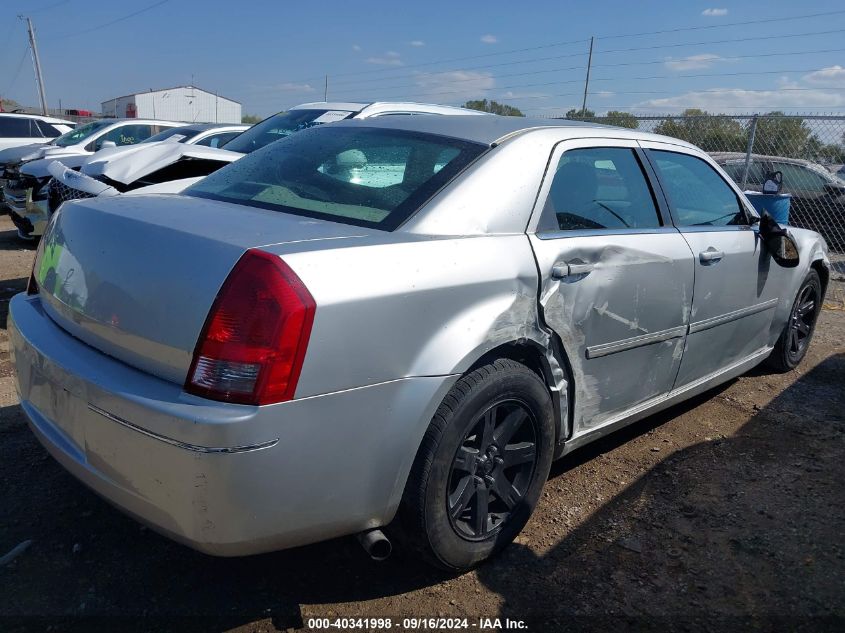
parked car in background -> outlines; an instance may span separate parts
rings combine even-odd
[[[791,194],[790,211],[790,224],[819,232],[824,236],[830,246],[839,249],[845,248],[845,181],[830,172],[820,165],[807,160],[751,154],[746,190],[761,191],[767,173],[781,171],[783,178],[783,193]],[[742,183],[745,167],[745,153],[725,152],[710,154],[737,183]]]
[[[814,232],[762,222],[736,185],[704,152],[682,141],[635,131],[573,122],[490,116],[393,116],[314,127],[257,150],[176,195],[122,196],[68,202],[54,215],[37,253],[29,289],[10,300],[8,328],[21,404],[35,435],[67,470],[114,504],[174,539],[214,555],[246,555],[357,533],[373,556],[390,552],[381,525],[405,530],[409,543],[437,565],[458,571],[477,565],[510,543],[532,515],[553,460],[634,421],[738,376],[766,359],[779,372],[795,368],[805,356],[823,300],[830,267],[823,240]]]
[[[116,154],[102,151],[82,165],[80,173],[93,178],[96,182],[69,171],[58,169],[52,186],[51,211],[65,200],[91,197],[97,195],[113,195],[154,185],[156,193],[176,193],[205,176],[253,151],[300,130],[330,122],[353,118],[358,119],[393,115],[485,115],[475,110],[430,104],[385,102],[367,103],[343,103],[317,102],[303,104],[272,116],[257,124],[216,151],[173,145],[159,145],[154,149],[135,148],[132,152]]]
[[[195,124],[168,129],[136,145],[103,149],[86,159],[76,171],[70,170],[65,178],[62,168],[47,169],[48,161],[36,161],[25,168],[23,173],[31,173],[35,170],[46,173],[50,171],[55,176],[47,185],[49,212],[55,211],[64,200],[88,197],[108,192],[116,194],[151,185],[178,179],[205,175],[228,162],[220,158],[237,159],[241,154],[226,155],[215,151],[247,129],[248,125],[214,124]],[[97,180],[80,178],[79,173],[90,176]]]
[[[70,168],[77,168],[91,155],[104,147],[133,145],[147,139],[167,129],[184,125],[176,122],[132,119],[105,119],[84,124],[40,146],[12,148],[0,152],[0,167],[3,183],[3,197],[20,236],[26,238],[36,237],[42,233],[48,217],[46,184],[51,179],[46,166],[53,161],[58,161]],[[27,174],[23,167],[31,163],[32,170]]]
[[[45,144],[75,128],[74,122],[46,116],[14,113],[0,113],[0,150],[16,147]]]

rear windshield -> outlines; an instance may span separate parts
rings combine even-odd
[[[247,156],[218,171],[186,190],[186,194],[378,229],[394,230],[434,194],[484,151],[486,146],[447,137],[381,128],[350,128],[330,126],[299,133]]]
[[[355,113],[343,110],[309,109],[296,109],[274,115],[250,128],[228,143],[226,149],[233,152],[249,153],[265,146],[272,142],[286,137],[291,134],[323,123],[341,120],[349,117]]]

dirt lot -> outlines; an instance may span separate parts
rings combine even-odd
[[[0,221],[0,556],[27,539],[32,546],[0,570],[0,630],[270,631],[303,628],[311,617],[392,616],[397,630],[406,616],[465,616],[476,630],[479,617],[523,619],[532,631],[585,629],[716,630],[845,630],[845,310],[825,309],[807,361],[792,375],[772,375],[760,369],[683,405],[643,421],[556,463],[539,508],[520,539],[499,558],[473,573],[452,577],[433,571],[399,552],[385,563],[370,562],[353,538],[262,556],[240,559],[213,559],[172,543],[119,513],[64,472],[38,444],[28,430],[14,394],[5,325],[8,299],[24,288],[34,252],[16,240],[7,216]]]

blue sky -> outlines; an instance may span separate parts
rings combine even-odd
[[[329,100],[409,100],[459,104],[470,98],[491,98],[517,106],[528,114],[553,115],[581,105],[589,36],[596,36],[588,107],[598,112],[617,108],[642,113],[674,112],[685,107],[702,107],[710,111],[753,112],[781,109],[800,112],[845,112],[845,6],[839,1],[698,2],[673,0],[630,2],[464,2],[331,2],[139,0],[4,0],[0,14],[0,95],[31,106],[38,103],[24,24],[15,17],[21,12],[32,17],[36,27],[49,107],[98,109],[102,100],[141,90],[191,84],[243,102],[244,112],[266,115],[298,103],[323,99],[324,75],[329,74]],[[782,20],[821,12],[829,15]],[[753,20],[756,24],[723,26]]]

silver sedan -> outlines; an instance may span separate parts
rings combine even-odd
[[[679,140],[608,127],[513,117],[386,117],[311,129],[263,148],[201,181],[183,194],[84,200],[67,204],[54,217],[40,245],[28,291],[11,300],[9,326],[21,400],[34,433],[58,461],[97,493],[162,533],[212,555],[247,555],[356,533],[375,558],[389,553],[388,534],[399,529],[427,559],[450,569],[469,569],[513,541],[538,501],[552,461],[599,437],[741,374],[764,360],[779,372],[795,368],[807,351],[827,283],[829,267],[825,243],[817,234],[760,218],[725,173],[703,151]]]

